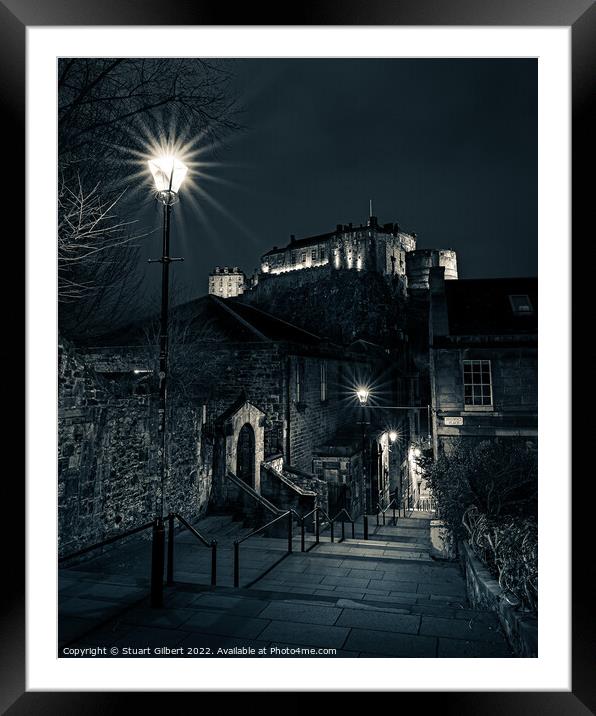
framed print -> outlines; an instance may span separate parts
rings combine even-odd
[[[587,162],[588,100],[593,88],[594,7],[587,1],[536,7],[457,3],[439,9],[418,3],[331,6],[325,3],[270,17],[255,7],[230,19],[208,4],[117,8],[80,3],[37,6],[3,0],[2,70],[7,129],[15,139],[26,126],[27,406],[26,555],[10,546],[13,597],[4,626],[3,707],[13,714],[104,708],[122,691],[399,691],[436,700],[458,713],[498,710],[583,713],[594,707],[589,648],[590,612],[583,602],[585,541],[576,538],[571,602],[570,229],[590,204],[587,184],[579,182],[571,205],[571,130],[574,174]],[[19,535],[21,487],[12,481],[9,514]],[[22,167],[22,146],[9,141],[10,167]],[[586,501],[579,501],[573,527],[585,524]]]

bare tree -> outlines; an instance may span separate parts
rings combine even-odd
[[[130,179],[138,174],[151,142],[169,144],[173,130],[189,147],[198,136],[202,143],[214,143],[232,129],[239,128],[234,119],[236,108],[229,86],[231,75],[225,64],[194,59],[70,58],[58,62],[58,161],[60,182],[58,208],[60,329],[73,339],[103,332],[124,317],[123,309],[138,293],[141,277],[137,270],[139,263],[137,239],[148,233],[137,227],[130,198],[134,199],[134,182],[141,188],[137,175],[133,184]]]

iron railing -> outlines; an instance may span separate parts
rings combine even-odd
[[[345,521],[351,523],[352,539],[355,539],[355,521],[344,507],[332,518],[321,508],[317,508],[319,514],[323,514],[327,518],[327,522],[330,529],[330,541],[335,542],[335,536],[334,532],[335,524],[339,520],[340,516],[344,519],[341,520],[341,528],[342,536],[338,542],[345,541]],[[320,517],[316,522],[317,527],[316,530],[316,543],[319,544],[320,526]]]
[[[102,541],[59,558],[57,563],[61,563],[83,555],[99,548],[106,546],[150,528],[155,525],[155,520],[131,529],[125,532],[106,539]]]
[[[394,497],[387,505],[384,509],[379,502],[376,507],[376,515],[377,527],[380,524],[379,519],[379,515],[382,515],[382,523],[384,527],[386,524],[386,513],[391,507],[392,511],[392,519],[393,525],[397,525],[396,508],[399,513],[399,504]]]
[[[185,528],[201,542],[205,546],[211,549],[211,586],[216,586],[217,580],[217,539],[208,540],[195,528],[191,525],[178,513],[168,513],[168,536],[167,559],[167,585],[170,586],[174,584],[174,547],[175,541],[174,520],[177,519],[184,528]]]
[[[240,544],[252,537],[263,532],[283,519],[287,519],[288,527],[288,538],[286,555],[292,553],[293,549],[293,517],[296,516],[301,521],[302,517],[291,508],[269,522],[246,535],[240,539],[234,541],[234,587],[239,587],[240,573]]]

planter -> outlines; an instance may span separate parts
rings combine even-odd
[[[430,553],[433,558],[447,560],[454,560],[457,556],[455,545],[450,529],[445,524],[442,520],[435,519],[430,521],[430,538],[431,546]]]
[[[511,595],[502,590],[498,582],[483,564],[477,558],[468,544],[465,540],[460,545],[462,564],[465,574],[468,598],[472,606],[476,608],[493,611],[497,613],[500,623],[515,654],[520,657],[538,657],[538,621],[536,615],[518,611],[517,600]]]

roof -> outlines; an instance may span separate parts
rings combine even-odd
[[[239,300],[229,299],[224,302],[222,299],[214,299],[223,303],[225,308],[235,314],[238,319],[247,323],[269,340],[274,341],[285,341],[306,344],[317,344],[322,342],[322,338],[317,335],[296,326],[284,320]]]
[[[330,232],[322,234],[298,239],[292,241],[284,247],[271,249],[271,250],[262,255],[267,256],[279,253],[282,253],[289,249],[298,249],[304,247],[306,247],[320,243],[329,239],[336,235],[336,232]]]
[[[232,299],[224,300],[211,294],[175,307],[171,311],[171,332],[175,332],[177,322],[190,327],[189,333],[195,333],[204,341],[213,341],[231,340],[237,342],[247,341],[280,342],[290,342],[309,345],[317,345],[323,342],[322,338],[257,308]],[[152,317],[129,325],[91,341],[94,347],[123,346],[136,346],[146,344],[149,337],[156,337],[157,333],[156,317]]]
[[[538,278],[524,278],[480,279],[448,280],[444,282],[450,335],[477,335],[536,334],[538,329]],[[533,310],[529,312],[514,312],[510,296],[528,296]]]

